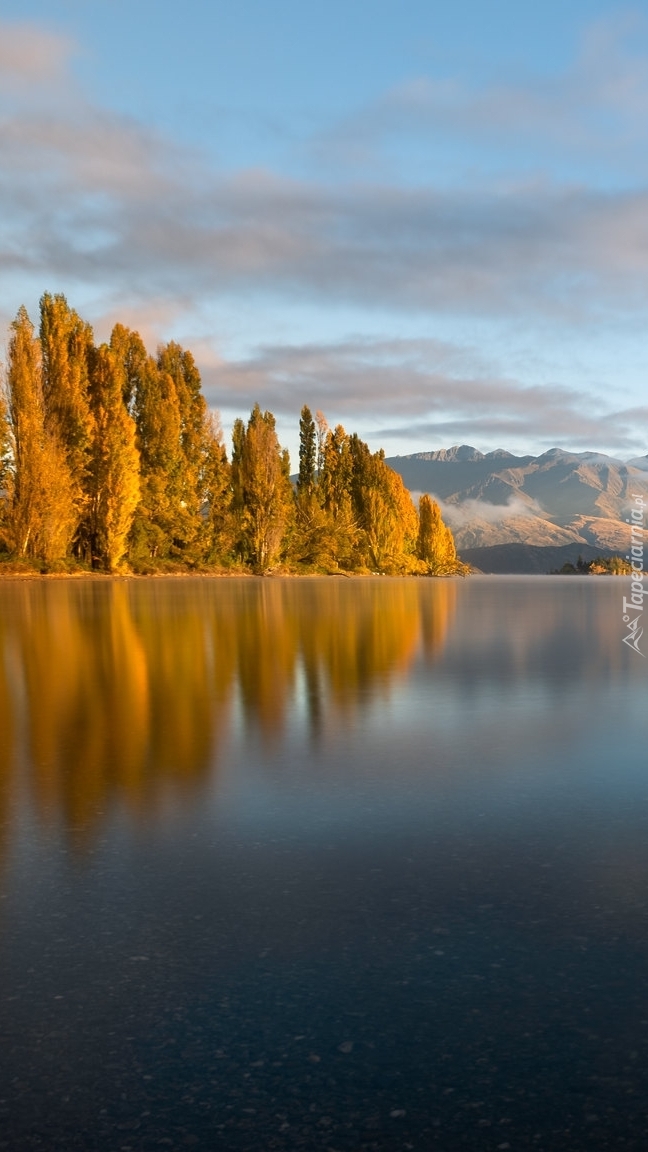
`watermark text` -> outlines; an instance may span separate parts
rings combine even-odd
[[[626,521],[630,526],[631,535],[629,552],[625,557],[630,563],[632,571],[630,578],[630,596],[623,596],[623,622],[626,627],[626,634],[622,639],[624,644],[636,651],[640,656],[645,656],[639,645],[644,630],[641,623],[643,610],[643,599],[647,591],[644,587],[644,524],[646,503],[642,494],[633,494],[633,503],[629,517]]]

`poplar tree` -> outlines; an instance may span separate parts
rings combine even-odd
[[[135,399],[141,374],[148,357],[145,347],[139,333],[133,332],[119,322],[113,328],[110,339],[110,348],[116,357],[123,375],[123,398],[128,411],[133,415],[135,403]]]
[[[233,540],[233,527],[231,505],[231,470],[228,462],[218,413],[212,413],[205,407],[202,416],[196,463],[196,490],[198,518],[198,531],[194,547],[198,549],[197,558],[211,557],[212,561],[224,559],[225,552],[230,551]]]
[[[293,498],[289,474],[289,459],[287,453],[281,450],[277,436],[274,416],[268,411],[262,413],[257,403],[244,430],[239,422],[235,427],[235,439],[232,465],[234,493],[238,503],[240,532],[243,547],[254,567],[262,573],[272,567],[279,558],[284,536],[292,516]]]
[[[69,306],[64,295],[44,293],[40,302],[40,340],[42,360],[42,387],[46,426],[63,448],[72,480],[69,515],[76,516],[75,549],[78,556],[87,554],[88,470],[93,434],[93,421],[89,391],[89,364],[93,346],[92,328]]]
[[[182,480],[183,460],[180,445],[181,416],[176,389],[171,375],[161,371],[153,358],[147,356],[141,363],[135,386],[133,405],[137,431],[137,443],[141,458],[141,498],[132,530],[134,556],[159,560],[171,557],[175,543],[182,543],[179,536],[178,521],[182,512],[183,484]]]
[[[244,500],[243,489],[243,463],[246,440],[246,430],[244,421],[240,418],[236,418],[233,425],[232,432],[231,486],[232,490],[232,507],[238,513],[242,513]]]
[[[338,424],[334,430],[328,430],[324,441],[319,479],[319,486],[324,507],[334,518],[350,499],[350,490],[353,466],[349,448],[349,440],[342,425]]]
[[[311,497],[314,491],[315,485],[317,450],[315,422],[308,406],[304,405],[301,411],[299,427],[300,433],[299,460],[299,472],[297,482],[297,493],[299,497]]]
[[[128,557],[136,566],[167,556],[170,532],[167,489],[174,472],[174,463],[179,432],[179,420],[175,390],[172,385],[174,418],[170,419],[165,394],[156,362],[148,353],[139,334],[118,323],[113,328],[110,339],[110,349],[117,365],[121,380],[123,403],[135,422],[135,440],[139,458],[140,498],[134,514],[128,541]],[[165,451],[170,442],[171,449]]]
[[[385,464],[383,450],[372,454],[367,445],[355,434],[349,438],[349,450],[352,462],[351,490],[353,506],[360,526],[364,532],[367,562],[371,567],[392,572],[413,570],[412,561],[416,543],[418,520],[416,510],[400,476]]]
[[[229,471],[218,420],[209,413],[200,389],[200,377],[192,356],[174,342],[160,348],[155,359],[148,355],[139,335],[117,324],[111,336],[111,347],[118,356],[123,372],[123,395],[137,425],[137,444],[141,458],[141,497],[131,533],[131,549],[135,562],[170,560],[194,565],[204,558],[221,556],[231,536],[229,517]]]
[[[316,448],[317,452],[316,459],[316,472],[318,481],[322,471],[324,460],[324,448],[329,427],[325,415],[321,410],[317,410],[315,418],[316,428]]]
[[[451,530],[443,522],[438,504],[427,494],[423,494],[419,501],[419,529],[417,543],[417,555],[425,564],[429,572],[435,574],[447,574],[464,569],[457,558],[454,540]]]
[[[194,464],[199,454],[206,410],[206,403],[201,390],[201,378],[192,354],[173,341],[158,350],[157,362],[159,369],[172,377],[177,393],[180,415],[180,435],[182,451],[188,464]]]
[[[179,447],[181,458],[181,466],[175,478],[175,491],[171,494],[174,505],[174,550],[180,558],[194,563],[200,559],[204,533],[204,513],[207,496],[204,480],[211,451],[209,419],[206,402],[202,393],[200,374],[191,353],[173,341],[158,350],[157,362],[159,370],[173,381],[177,400],[180,426],[179,433]]]
[[[8,486],[10,482],[11,454],[11,433],[7,403],[4,391],[0,386],[0,543],[4,542],[4,532],[3,525],[5,525],[8,506]]]
[[[140,495],[139,456],[135,441],[135,423],[124,404],[124,375],[116,356],[107,345],[103,344],[92,354],[91,389],[94,423],[94,435],[91,453],[90,478],[90,519],[93,565],[99,564],[112,572],[118,567],[127,550],[127,541]]]
[[[359,534],[352,507],[349,486],[351,475],[351,462],[348,446],[348,438],[341,424],[333,430],[329,429],[324,414],[318,411],[316,418],[315,442],[317,471],[316,493],[318,498],[309,502],[298,500],[295,532],[291,541],[291,551],[296,561],[327,571],[357,567],[359,558],[356,551]]]
[[[11,462],[6,469],[7,494],[6,533],[15,554],[49,564],[64,560],[78,521],[74,484],[64,451],[55,432],[47,426],[39,342],[34,335],[34,329],[25,308],[21,307],[11,327],[7,373],[8,408],[11,445]]]
[[[232,514],[231,471],[222,437],[222,432],[217,418],[211,415],[207,417],[205,434],[206,452],[203,469],[204,475],[204,491],[207,512],[205,523],[205,558],[210,562],[223,562],[231,550],[234,540],[234,528]]]
[[[309,407],[305,405],[301,411],[299,426],[299,470],[296,484],[295,521],[289,544],[290,559],[294,562],[313,568],[326,570],[336,567],[334,556],[334,528],[332,518],[321,506],[317,483],[317,436],[316,425]]]
[[[382,451],[374,453],[356,434],[348,435],[340,424],[331,431],[321,411],[314,417],[306,404],[301,410],[299,468],[295,494],[292,488],[288,453],[280,448],[273,414],[255,405],[247,424],[234,422],[232,462],[228,463],[218,420],[208,412],[194,356],[174,341],[158,349],[157,358],[149,356],[139,334],[117,323],[108,346],[94,347],[92,329],[69,307],[64,296],[46,294],[41,298],[39,339],[23,307],[11,328],[4,400],[0,397],[0,535],[5,548],[49,566],[64,560],[72,547],[76,556],[113,571],[126,557],[136,564],[170,562],[193,566],[204,561],[223,563],[235,556],[264,573],[284,557],[296,564],[325,571],[372,568],[390,572],[447,573],[465,571],[456,555],[453,537],[431,497],[422,496],[418,514],[400,476],[387,466]]]

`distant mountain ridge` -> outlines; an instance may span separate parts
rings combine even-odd
[[[539,456],[516,456],[502,448],[485,454],[467,444],[438,450],[388,458],[386,463],[400,474],[411,492],[428,492],[440,502],[446,520],[453,529],[459,550],[514,544],[556,548],[572,544],[589,545],[604,552],[626,553],[629,543],[629,527],[625,521],[635,492],[648,500],[648,455],[624,461],[593,451],[575,453],[553,448]]]
[[[498,449],[486,454],[481,453],[478,449],[468,445],[462,445],[434,451],[415,453],[398,459],[414,459],[448,461],[468,461],[498,459],[510,459],[515,460],[522,459],[503,449]]]
[[[560,571],[564,564],[569,563],[575,566],[579,560],[592,561],[602,556],[612,555],[615,553],[586,544],[575,544],[552,547],[517,543],[508,543],[479,548],[464,548],[461,552],[461,559],[476,571],[486,574],[516,574],[537,575]]]

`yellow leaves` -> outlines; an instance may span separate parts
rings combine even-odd
[[[451,530],[443,522],[438,504],[425,493],[419,500],[419,529],[417,545],[417,555],[426,565],[429,572],[436,575],[450,574],[465,571],[464,567],[457,558],[455,545]]]
[[[9,424],[5,414],[4,399],[0,391],[0,552],[11,550],[10,537],[8,519],[12,501],[12,479],[10,459],[10,435]]]
[[[273,414],[255,405],[247,425],[240,419],[234,423],[232,462],[229,466],[219,430],[208,413],[193,355],[173,342],[160,348],[156,359],[148,355],[139,335],[117,324],[109,346],[94,347],[92,331],[60,296],[43,295],[39,339],[24,308],[12,326],[8,375],[8,420],[0,408],[0,536],[16,555],[50,566],[70,557],[115,571],[126,557],[140,571],[166,565],[195,567],[203,563],[244,563],[262,573],[287,560],[312,570],[428,574],[461,572],[452,535],[429,496],[422,498],[420,518],[400,477],[386,465],[383,451],[373,453],[356,434],[348,435],[340,424],[330,430],[322,413],[301,409],[300,470],[296,493],[291,489],[289,455],[279,446]]]
[[[311,508],[299,497],[297,501],[297,521],[292,544],[293,557],[299,562],[323,566],[333,555],[340,566],[355,570],[369,569],[390,574],[426,574],[430,572],[451,573],[460,570],[451,533],[441,521],[438,506],[423,502],[423,515],[434,522],[432,527],[424,525],[422,538],[417,511],[401,477],[385,464],[383,451],[371,453],[367,445],[354,434],[348,436],[341,425],[330,431],[319,412],[317,423],[321,438],[318,459],[319,466],[314,493],[315,507]]]
[[[102,345],[93,356],[92,385],[95,426],[91,470],[92,497],[91,512],[93,553],[109,571],[116,569],[126,553],[128,536],[140,496],[139,455],[135,443],[135,424],[122,402],[123,382],[116,358],[107,345]]]
[[[66,558],[78,524],[78,488],[71,471],[64,448],[54,434],[46,434],[40,459],[42,470],[42,485],[38,501],[40,525],[36,534],[36,553],[48,567]]]
[[[334,572],[341,568],[352,568],[357,565],[357,545],[360,533],[352,513],[349,498],[342,502],[335,515],[322,507],[316,494],[306,497],[299,497],[296,503],[295,521],[289,543],[290,559],[308,568],[326,572]]]
[[[263,572],[272,567],[279,558],[286,529],[293,512],[292,489],[276,434],[274,417],[268,412],[262,413],[256,404],[245,429],[237,428],[239,441],[238,450],[233,459],[233,483],[240,496],[242,506],[239,512],[242,540],[254,567]]]
[[[323,436],[320,453],[319,488],[322,502],[327,511],[335,517],[345,497],[350,495],[349,486],[352,470],[352,464],[349,448],[349,440],[342,425],[338,424],[333,431],[329,429],[324,433],[325,423],[323,415],[318,413],[319,436]]]
[[[409,494],[400,477],[385,464],[382,452],[371,454],[368,448],[356,435],[349,438],[352,464],[352,476],[350,487],[359,524],[364,530],[368,563],[371,568],[390,573],[409,572],[417,529],[417,516]]]
[[[173,342],[160,349],[156,360],[146,356],[138,336],[115,327],[112,340],[120,355],[125,373],[124,395],[128,397],[137,424],[137,443],[141,454],[142,494],[131,541],[133,556],[140,568],[153,558],[156,562],[169,559],[194,564],[213,549],[209,531],[205,530],[205,505],[214,478],[212,445],[214,433],[201,389],[200,376],[191,354]]]
[[[42,383],[46,426],[64,449],[70,473],[76,487],[75,498],[77,516],[82,512],[84,482],[93,431],[93,423],[89,393],[89,362],[93,347],[93,331],[68,304],[65,296],[45,293],[40,302],[40,344],[42,360]]]
[[[7,384],[13,444],[13,463],[11,471],[10,504],[6,514],[6,536],[13,551],[20,557],[30,557],[50,565],[64,558],[71,542],[77,522],[76,486],[67,462],[66,454],[56,431],[47,427],[43,395],[39,341],[34,336],[33,327],[23,307],[12,325],[7,372]]]
[[[206,508],[204,533],[206,538],[205,549],[208,559],[213,562],[223,562],[230,551],[234,541],[234,527],[231,506],[231,471],[222,437],[220,425],[214,416],[207,413],[204,417],[201,492]]]

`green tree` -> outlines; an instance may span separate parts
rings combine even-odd
[[[310,498],[313,494],[315,486],[317,449],[316,434],[316,427],[309,407],[305,405],[301,411],[299,427],[300,438],[299,457],[299,472],[297,482],[297,496]]]

